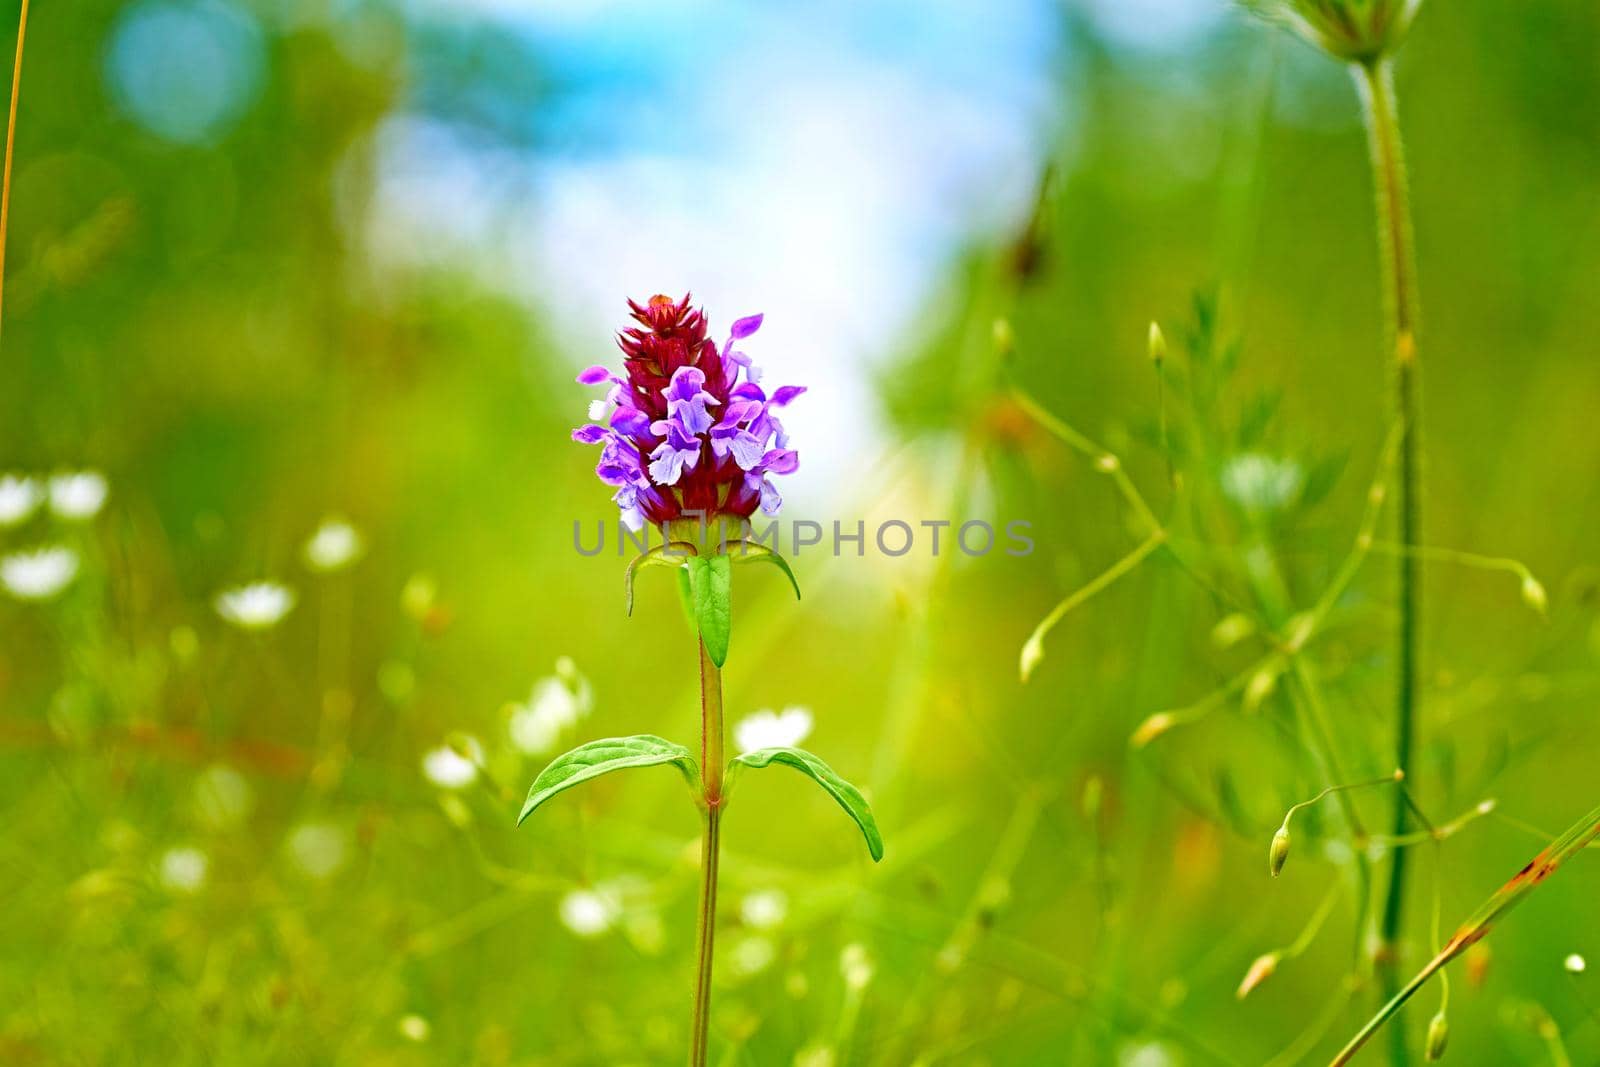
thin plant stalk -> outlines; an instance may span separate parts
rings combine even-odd
[[[1413,550],[1420,542],[1421,512],[1421,462],[1420,388],[1416,338],[1419,313],[1408,183],[1390,59],[1384,57],[1352,65],[1367,128],[1374,180],[1378,244],[1384,292],[1386,337],[1394,358],[1394,402],[1401,429],[1397,503],[1400,552],[1397,563],[1399,617],[1394,742],[1395,765],[1409,780],[1415,738],[1420,610],[1421,559]],[[1407,853],[1398,848],[1392,852],[1390,877],[1381,914],[1377,963],[1385,997],[1398,993],[1397,948],[1403,924]],[[1405,794],[1397,793],[1393,808],[1392,833],[1398,837],[1407,830],[1408,810]],[[1405,1062],[1404,1038],[1396,1031],[1394,1061]]]
[[[702,721],[701,760],[702,796],[705,812],[705,832],[702,844],[701,873],[697,931],[698,955],[690,1061],[691,1067],[705,1067],[708,1053],[708,1033],[713,962],[720,845],[720,824],[723,801],[723,701],[720,669],[713,663],[702,639],[699,643]]]
[[[1340,1067],[1349,1062],[1366,1043],[1435,973],[1490,933],[1498,921],[1572,856],[1583,850],[1600,835],[1600,808],[1595,808],[1549,845],[1490,897],[1461,925],[1444,946],[1408,983],[1398,989],[1337,1055],[1329,1067]]]
[[[22,0],[19,17],[18,32],[9,105],[9,113],[5,148],[3,180],[0,180],[0,311],[3,311],[3,289],[5,274],[5,257],[15,136],[26,30],[29,12],[29,0]],[[0,326],[3,326],[3,314],[0,314]]]

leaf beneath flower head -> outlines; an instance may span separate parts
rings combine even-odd
[[[759,769],[777,763],[791,767],[810,777],[834,798],[859,827],[874,861],[882,860],[884,848],[880,832],[866,800],[856,788],[840,776],[818,757],[802,749],[787,747],[774,747],[743,754],[731,761],[731,767],[746,766]]]
[[[691,556],[685,560],[692,603],[699,634],[714,665],[720,669],[726,661],[731,633],[731,560],[726,554]]]
[[[778,567],[788,578],[798,600],[802,598],[798,582],[787,560],[778,553],[756,542],[750,541],[739,541],[729,544],[730,558],[736,563],[766,562]]]
[[[630,562],[625,572],[625,592],[626,614],[631,617],[634,602],[633,583],[637,571],[647,566],[660,566],[679,567],[682,563],[682,556],[674,553],[671,543],[656,546],[637,556]]]
[[[637,735],[629,737],[604,739],[589,742],[556,758],[535,778],[517,821],[519,825],[537,808],[556,794],[595,777],[617,770],[671,763],[677,765],[692,786],[698,774],[698,766],[687,748],[653,735]]]

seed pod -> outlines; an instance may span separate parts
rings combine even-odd
[[[1276,877],[1280,874],[1290,851],[1291,839],[1286,823],[1278,829],[1274,835],[1269,850],[1269,865],[1272,876]]]
[[[1259,985],[1273,975],[1281,958],[1280,953],[1274,951],[1262,955],[1253,961],[1236,992],[1237,998],[1242,1000]]]
[[[1004,317],[998,317],[993,322],[991,332],[992,341],[996,354],[1003,356],[1008,356],[1012,353],[1015,343],[1015,335],[1013,326],[1009,319]]]
[[[1521,587],[1521,597],[1528,606],[1542,616],[1546,615],[1548,611],[1548,595],[1543,585],[1530,574],[1523,579]]]
[[[1164,362],[1167,354],[1167,344],[1162,331],[1156,322],[1152,321],[1149,326],[1148,339],[1148,354],[1151,361],[1159,368]]]
[[[1426,1038],[1425,1055],[1427,1061],[1432,1062],[1437,1061],[1442,1058],[1448,1043],[1448,1024],[1445,1014],[1441,1011],[1434,1016],[1430,1022]]]

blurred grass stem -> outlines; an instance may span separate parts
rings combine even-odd
[[[1421,520],[1420,484],[1421,468],[1420,390],[1416,343],[1418,311],[1409,191],[1390,60],[1386,56],[1352,65],[1363,107],[1374,177],[1378,245],[1385,303],[1386,337],[1394,356],[1395,408],[1401,427],[1397,507],[1399,531],[1398,580],[1399,615],[1394,743],[1396,767],[1410,777],[1415,733],[1419,632],[1419,589],[1422,560],[1411,549],[1419,544]],[[1380,920],[1377,964],[1383,994],[1390,999],[1399,992],[1397,959],[1403,919],[1407,854],[1398,848],[1392,852],[1390,877]],[[1393,805],[1392,833],[1397,837],[1407,832],[1408,801],[1402,792]],[[1404,1063],[1406,1056],[1403,1034],[1397,1027],[1392,1048],[1393,1062]]]
[[[1571,826],[1483,903],[1458,929],[1430,961],[1407,983],[1398,989],[1335,1057],[1329,1067],[1340,1067],[1349,1062],[1365,1044],[1435,973],[1490,933],[1501,918],[1559,869],[1562,864],[1600,837],[1600,808],[1595,808]],[[1400,1027],[1394,1027],[1393,1033],[1403,1033]]]
[[[29,0],[22,0],[20,9],[16,52],[13,71],[5,152],[3,181],[0,181],[0,328],[3,328],[3,294],[4,290],[6,237],[8,229],[10,196],[14,146],[26,29],[29,11]]]

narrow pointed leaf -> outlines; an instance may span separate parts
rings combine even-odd
[[[669,554],[669,545],[663,544],[650,549],[634,558],[629,564],[625,572],[624,586],[625,592],[626,614],[631,617],[634,601],[633,583],[637,571],[650,566],[658,566],[679,567],[682,562],[681,558]]]
[[[726,554],[705,556],[691,556],[685,562],[688,573],[690,591],[698,632],[714,665],[720,668],[724,665],[728,652],[731,630],[731,562]]]
[[[698,632],[698,624],[696,618],[690,582],[688,564],[683,563],[676,574],[678,587],[680,605],[683,611],[685,620],[691,630]]]
[[[791,767],[810,777],[834,798],[859,827],[874,861],[881,860],[884,849],[882,837],[870,808],[862,794],[851,784],[840,776],[818,757],[802,749],[787,747],[772,747],[737,756],[731,763],[735,766],[745,766],[758,769],[776,763]]]
[[[692,785],[698,774],[698,766],[687,748],[653,735],[636,735],[628,737],[604,739],[586,743],[558,757],[539,774],[532,785],[517,821],[519,825],[537,808],[556,794],[581,783],[612,771],[670,763],[676,764]]]
[[[755,542],[743,541],[730,545],[730,557],[734,563],[744,564],[758,562],[768,563],[777,567],[787,576],[795,593],[797,600],[801,599],[801,592],[796,578],[788,562],[782,555]]]

